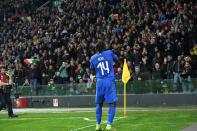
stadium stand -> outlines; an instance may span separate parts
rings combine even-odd
[[[120,82],[123,63],[123,59],[127,58],[129,68],[132,73],[132,80],[137,81],[146,80],[173,79],[172,86],[176,86],[177,80],[183,79],[182,86],[184,87],[190,79],[197,76],[197,42],[196,38],[197,30],[196,24],[197,20],[197,6],[194,0],[122,0],[69,0],[61,1],[61,5],[54,5],[54,1],[51,0],[46,6],[39,7],[48,1],[32,0],[1,0],[0,5],[0,64],[11,68],[14,72],[18,86],[27,85],[35,86],[39,85],[77,83],[86,83],[92,80],[94,76],[89,69],[89,62],[90,56],[96,52],[95,48],[98,41],[102,41],[119,56],[119,62],[116,66],[115,71],[117,75],[116,80]]]

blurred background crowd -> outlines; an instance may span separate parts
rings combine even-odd
[[[119,61],[115,66],[116,80],[120,82],[122,71],[123,61],[126,57],[131,74],[133,80],[148,80],[171,79],[176,83],[178,82],[189,82],[192,78],[197,76],[197,5],[195,0],[67,0],[63,1],[59,0],[54,1],[40,0],[0,0],[0,64],[7,67],[15,76],[15,81],[20,85],[30,85],[34,87],[38,85],[47,85],[50,83],[58,84],[75,83],[82,83],[91,81],[94,77],[89,68],[89,60],[91,56],[97,52],[96,48],[97,42],[101,41],[105,43],[108,49],[112,49],[119,57]]]

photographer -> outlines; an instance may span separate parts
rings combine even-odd
[[[0,93],[1,93],[0,98],[1,96],[0,101],[1,101],[0,110],[6,105],[8,109],[8,114],[9,118],[11,118],[18,117],[18,116],[13,114],[12,106],[11,97],[11,93],[12,83],[13,85],[11,78],[10,80],[11,76],[10,78],[8,73],[7,75],[6,72],[5,67],[3,67],[1,68],[0,79],[0,84],[1,88]]]

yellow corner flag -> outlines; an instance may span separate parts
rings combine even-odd
[[[122,81],[125,85],[131,77],[130,74],[127,64],[126,59],[124,59],[123,71],[122,76]]]
[[[126,117],[126,85],[129,79],[131,78],[129,70],[127,64],[126,59],[124,59],[123,71],[122,76],[122,81],[124,84],[124,117]]]

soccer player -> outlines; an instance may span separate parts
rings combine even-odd
[[[100,41],[97,45],[97,47],[98,53],[97,53],[91,57],[90,62],[90,68],[95,70],[96,72],[96,99],[95,97],[96,105],[96,131],[98,131],[102,130],[101,127],[102,108],[104,102],[108,103],[109,104],[108,117],[108,123],[106,127],[106,130],[109,131],[111,130],[111,125],[113,121],[115,115],[116,109],[117,96],[116,91],[115,83],[114,78],[114,72],[113,63],[118,61],[118,59],[117,55],[114,54],[112,50],[105,50],[105,44],[101,42]]]

